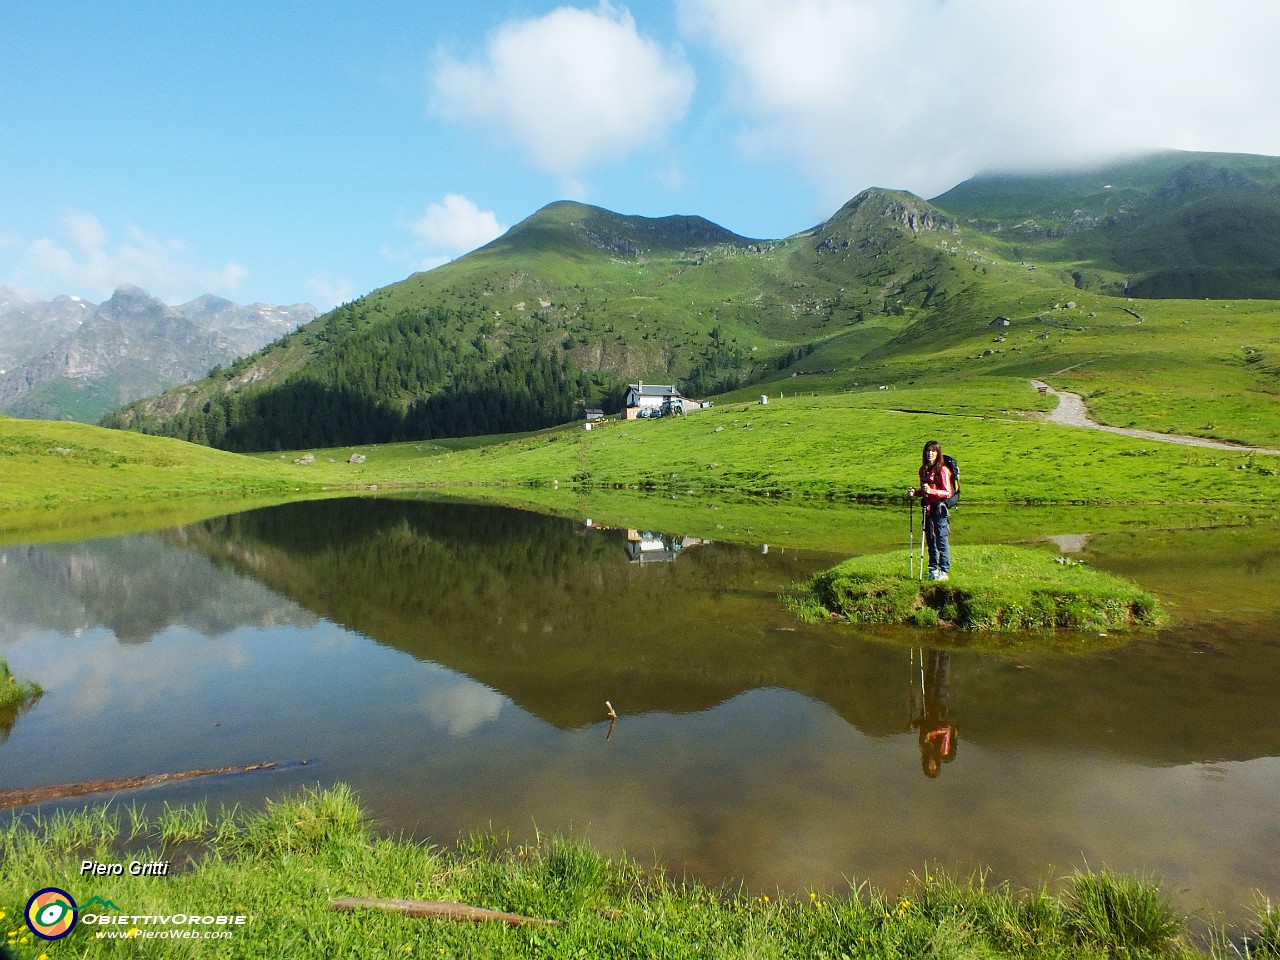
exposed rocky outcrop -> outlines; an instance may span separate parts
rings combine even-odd
[[[316,317],[316,309],[305,303],[286,307],[263,304],[243,306],[210,294],[178,306],[167,306],[137,286],[120,286],[109,300],[99,306],[71,296],[48,302],[25,301],[0,290],[0,333],[14,355],[35,345],[42,349],[0,372],[0,410],[13,414],[94,421],[111,408],[205,375],[211,368],[246,355]],[[61,405],[53,389],[60,382],[64,387],[93,397],[73,410]],[[51,343],[32,335],[24,341],[9,331],[27,327],[60,333]]]

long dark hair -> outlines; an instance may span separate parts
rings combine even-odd
[[[935,466],[939,465],[943,463],[943,452],[940,443],[936,440],[929,440],[924,446],[922,450],[922,466],[926,468],[930,466],[928,455],[930,448],[935,448],[937,451],[937,459],[935,462]]]

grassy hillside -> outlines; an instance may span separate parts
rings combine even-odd
[[[734,492],[766,496],[895,502],[913,481],[922,442],[933,437],[961,458],[964,503],[1272,503],[1264,485],[1280,466],[1271,458],[1175,446],[1048,424],[1012,411],[1033,406],[1041,399],[1025,383],[1007,381],[966,397],[968,406],[947,407],[944,393],[925,387],[844,395],[772,397],[766,406],[752,402],[728,403],[684,418],[656,421],[612,421],[585,432],[581,427],[552,431],[497,446],[462,452],[432,449],[430,443],[378,449],[368,463],[386,456],[401,476],[426,483],[464,483],[483,478],[508,483],[638,487],[678,493],[687,490]],[[937,414],[906,411],[943,409]]]
[[[1276,302],[1169,300],[1115,295],[1241,290],[1272,294],[1265,284],[1230,285],[1231,276],[1263,276],[1280,259],[1280,162],[1271,158],[1171,153],[1063,176],[979,177],[939,197],[936,206],[900,191],[866,190],[818,227],[784,240],[748,240],[698,217],[634,218],[575,203],[551,204],[491,244],[451,264],[373,292],[212,377],[126,409],[106,422],[248,452],[491,434],[536,429],[572,420],[585,405],[617,410],[625,382],[677,382],[689,396],[739,398],[791,390],[822,394],[928,384],[944,389],[947,405],[992,377],[1034,377],[1085,394],[1095,417],[1107,423],[1276,447]]]
[[[244,457],[165,439],[53,422],[0,420],[0,446],[7,459],[0,486],[0,505],[17,508],[56,503],[159,499],[197,493],[306,493],[394,484],[548,484],[715,490],[750,494],[890,501],[910,484],[922,440],[934,436],[963,459],[965,502],[1017,503],[1273,502],[1262,486],[1278,466],[1265,456],[1175,446],[1043,423],[1029,412],[1049,403],[1021,379],[986,378],[971,384],[929,385],[826,395],[801,392],[773,396],[764,407],[753,401],[727,402],[691,416],[657,421],[607,421],[586,432],[580,425],[543,431],[478,447],[471,440],[313,449],[314,459],[300,466],[298,453]],[[364,463],[348,463],[353,451],[366,456]]]
[[[90,529],[101,534],[166,523],[184,522],[251,502],[322,493],[323,485],[289,471],[279,463],[256,460],[185,442],[65,422],[24,420],[0,416],[0,531],[8,537],[38,531],[41,540],[59,536],[60,529],[73,538]],[[150,519],[137,514],[149,511]]]
[[[1269,301],[1159,301],[1116,298],[1027,282],[1017,276],[1018,267],[991,263],[972,270],[959,253],[957,270],[970,274],[968,284],[950,303],[868,352],[855,335],[832,339],[788,370],[724,399],[748,399],[781,391],[827,394],[890,387],[889,395],[860,402],[898,404],[891,390],[929,385],[937,395],[931,408],[943,412],[964,407],[971,392],[986,393],[1002,378],[1036,378],[1084,396],[1092,416],[1102,423],[1280,449],[1280,303]],[[991,327],[995,316],[1008,318],[1008,327]]]
[[[313,443],[441,437],[534,428],[569,419],[562,406],[617,409],[626,381],[680,382],[690,396],[708,396],[776,372],[829,338],[856,328],[860,341],[873,348],[907,325],[906,306],[945,302],[946,293],[933,278],[946,259],[935,246],[915,242],[918,235],[950,229],[919,197],[869,190],[821,227],[785,241],[760,242],[743,239],[696,217],[628,218],[578,204],[553,204],[476,253],[343,306],[272,347],[204,381],[131,407],[108,422],[242,450],[287,449]],[[530,366],[546,371],[533,379],[525,374]]]
[[[1280,160],[1268,156],[1169,152],[1069,173],[1037,175],[989,175],[971,179],[933,200],[936,205],[999,240],[1010,259],[1067,265],[1076,285],[1144,298],[1280,298]]]

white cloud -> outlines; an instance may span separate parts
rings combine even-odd
[[[640,34],[630,13],[603,1],[594,11],[565,6],[537,18],[508,22],[491,35],[481,58],[465,62],[444,56],[435,71],[433,109],[448,120],[481,126],[523,146],[541,168],[571,182],[590,165],[654,146],[686,113],[694,88],[694,73],[681,57]]]
[[[469,251],[485,244],[499,236],[506,230],[493,211],[482,211],[472,200],[457,194],[448,194],[441,201],[429,204],[423,216],[412,224],[412,231],[428,248],[464,252]]]
[[[442,265],[495,239],[508,229],[492,210],[481,210],[475,202],[459,194],[447,194],[442,200],[430,203],[420,217],[404,225],[413,236],[413,242],[406,246],[384,244],[380,251],[386,260],[415,271],[427,271]]]
[[[124,240],[113,241],[104,225],[93,214],[71,210],[62,217],[62,238],[43,237],[21,244],[17,257],[16,275],[6,281],[45,297],[66,293],[79,294],[95,300],[105,300],[121,284],[135,284],[167,302],[180,302],[205,293],[233,296],[248,271],[234,261],[213,269],[196,264],[196,256],[181,240],[162,240],[134,225],[126,227]]]
[[[825,204],[839,204],[865,186],[903,187],[930,196],[983,169],[1059,166],[1160,147],[1280,154],[1280,115],[1270,102],[1280,85],[1280,61],[1271,48],[1280,32],[1280,4],[1266,0],[1071,0],[793,0],[677,0],[684,35],[715,50],[729,68],[731,100],[743,117],[739,144],[755,157],[801,168],[823,188]]]

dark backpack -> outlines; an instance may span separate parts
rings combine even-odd
[[[959,471],[958,464],[955,458],[949,455],[944,454],[943,459],[951,474],[953,488],[954,492],[952,496],[942,501],[948,509],[953,508],[957,505],[960,499]]]

